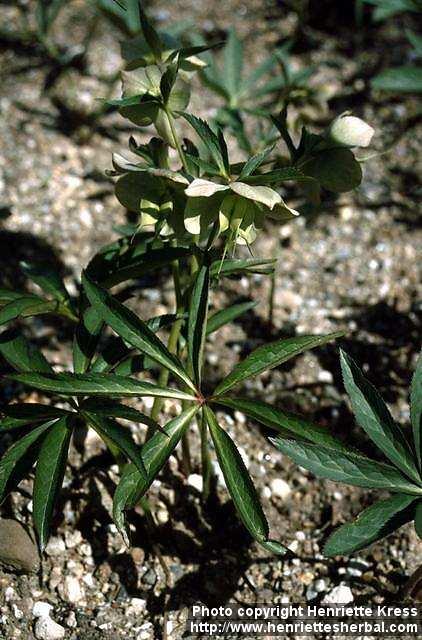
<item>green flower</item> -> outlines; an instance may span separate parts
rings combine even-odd
[[[193,235],[203,235],[210,225],[218,221],[220,233],[229,233],[238,244],[250,244],[255,240],[258,230],[263,227],[265,216],[273,218],[280,222],[284,222],[298,215],[297,211],[287,206],[279,194],[272,188],[265,186],[252,186],[240,181],[234,181],[223,185],[199,178],[194,180],[184,192],[188,198],[184,219],[185,229]]]
[[[139,214],[139,228],[153,228],[156,234],[163,236],[175,235],[181,237],[186,233],[183,223],[183,214],[185,198],[182,190],[188,185],[188,181],[182,174],[163,168],[158,168],[135,164],[118,154],[113,154],[113,165],[114,171],[108,174],[119,176],[115,188],[116,195],[121,204],[130,211]]]
[[[345,112],[336,118],[331,124],[328,133],[329,138],[334,142],[340,145],[348,147],[368,147],[374,134],[374,129],[363,120],[357,117],[350,115],[349,112]]]

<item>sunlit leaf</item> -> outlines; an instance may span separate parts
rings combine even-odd
[[[41,550],[43,550],[48,540],[53,512],[63,481],[67,460],[68,450],[72,431],[67,417],[63,417],[52,426],[44,439],[40,450],[36,467],[33,494],[33,516],[35,528],[37,533]]]
[[[275,367],[307,350],[323,345],[330,341],[343,335],[343,331],[330,334],[315,336],[298,336],[263,345],[255,350],[235,367],[229,375],[220,382],[213,394],[217,396],[227,393],[231,388],[248,378],[257,376],[264,371]]]
[[[338,555],[349,555],[385,537],[407,522],[414,518],[414,504],[417,498],[407,495],[397,494],[387,499],[379,501],[363,511],[358,516],[353,522],[344,524],[331,535],[324,546],[324,555],[331,557]]]

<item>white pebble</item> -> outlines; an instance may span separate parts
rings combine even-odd
[[[331,384],[333,381],[333,377],[331,372],[326,370],[323,370],[318,373],[318,381],[325,383]]]
[[[42,601],[38,601],[34,603],[32,611],[32,615],[36,618],[41,617],[49,617],[53,609],[52,605],[46,602]]]
[[[287,482],[279,478],[271,480],[270,487],[272,495],[280,498],[285,499],[290,495],[291,489]]]
[[[246,423],[246,419],[245,415],[241,412],[236,410],[234,413],[234,417],[237,423],[238,422],[240,424],[244,424]]]
[[[10,586],[6,588],[4,594],[5,600],[6,602],[10,602],[12,600],[16,597],[16,594],[13,588],[13,587]]]
[[[78,603],[84,599],[84,591],[79,581],[76,577],[72,576],[66,576],[63,584],[62,595],[66,601],[73,603]]]
[[[34,629],[36,638],[40,640],[60,640],[65,637],[65,629],[60,625],[47,616],[38,618]]]
[[[51,537],[45,549],[46,554],[50,556],[60,556],[65,552],[66,548],[65,544],[62,538],[58,537]]]
[[[271,492],[271,488],[266,485],[262,488],[261,493],[262,497],[267,499],[271,498],[272,493]]]
[[[74,611],[70,611],[70,612],[66,620],[66,625],[70,628],[76,628],[77,626],[77,622],[76,615]]]
[[[203,488],[203,480],[202,475],[193,473],[195,474],[190,474],[187,479],[187,484],[195,489],[200,492],[202,492]]]
[[[135,597],[130,599],[130,603],[127,609],[127,613],[130,614],[138,615],[145,611],[147,603],[146,599],[138,598]]]
[[[320,593],[326,590],[327,586],[326,581],[323,579],[319,579],[315,581],[314,586],[315,590],[319,593]]]
[[[340,585],[333,588],[325,597],[322,602],[325,604],[347,604],[353,602],[354,598],[353,594],[351,590],[348,586],[344,585]]]
[[[82,537],[81,532],[76,529],[72,531],[66,531],[65,534],[65,543],[68,548],[73,548],[78,546],[82,541]]]

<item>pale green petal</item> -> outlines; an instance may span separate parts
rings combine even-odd
[[[160,68],[156,65],[148,65],[148,66],[129,71],[122,71],[122,91],[124,97],[128,97],[146,94],[146,93],[157,96],[160,95],[160,82],[162,74]]]
[[[166,221],[160,231],[160,235],[164,237],[166,237],[171,235],[175,232],[173,230],[167,222]]]
[[[252,186],[242,182],[232,182],[229,187],[239,195],[250,200],[261,203],[271,209],[282,202],[281,196],[274,190],[269,187],[263,186]]]
[[[121,173],[125,173],[129,171],[140,171],[141,168],[139,164],[136,164],[127,159],[123,156],[114,152],[112,155],[112,160],[113,168],[117,171]]]
[[[272,218],[278,221],[278,222],[282,222],[290,220],[295,217],[300,215],[298,211],[288,207],[286,203],[282,199],[281,203],[272,209],[267,211],[267,215]]]
[[[231,220],[234,215],[235,206],[237,198],[233,195],[227,195],[223,200],[220,206],[219,213],[219,218],[220,232],[224,232],[229,228]]]
[[[209,197],[192,197],[187,199],[184,215],[185,227],[188,232],[196,235],[205,231],[217,218],[221,200],[225,195],[218,191],[217,193]]]
[[[140,216],[140,221],[139,226],[142,227],[149,226],[153,225],[154,227],[157,222],[157,218],[147,213],[143,212],[142,212]]]
[[[196,215],[192,217],[185,217],[184,222],[186,230],[193,235],[199,235],[201,230],[201,217],[200,215]]]
[[[187,189],[185,190],[185,194],[189,197],[208,197],[212,196],[219,191],[224,191],[228,189],[228,186],[224,185],[217,184],[210,181],[198,178],[199,179],[194,179]]]
[[[179,184],[185,185],[189,185],[189,181],[180,173],[168,169],[156,168],[149,168],[148,172],[157,177],[163,178],[172,182]]]
[[[236,239],[236,243],[240,245],[249,245],[253,243],[256,238],[257,234],[256,232],[255,225],[251,223],[247,228],[243,229],[244,228],[239,228],[238,234]]]

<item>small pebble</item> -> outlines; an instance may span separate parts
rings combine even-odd
[[[289,484],[280,478],[276,478],[270,482],[270,486],[271,492],[273,496],[278,497],[282,499],[286,499],[290,495],[291,491]]]
[[[51,537],[45,549],[46,555],[53,557],[62,555],[66,551],[66,546],[64,540],[60,537]]]
[[[65,629],[48,616],[37,618],[34,630],[36,638],[39,640],[60,640],[65,637]]]
[[[77,603],[81,602],[84,598],[85,594],[83,589],[79,581],[76,577],[72,576],[66,576],[63,583],[59,588],[60,594],[65,601],[72,603]]]
[[[138,598],[135,597],[130,599],[129,604],[129,605],[126,610],[127,614],[138,615],[145,611],[147,603],[146,599]]]
[[[344,585],[340,585],[335,587],[328,593],[327,593],[322,602],[325,604],[346,604],[350,603],[354,601],[354,597],[350,587]]]
[[[42,601],[38,601],[34,603],[32,610],[32,614],[35,618],[42,617],[48,617],[50,616],[53,609],[52,605],[46,602]]]
[[[202,492],[203,488],[203,480],[202,475],[193,473],[195,474],[190,474],[187,479],[187,484],[195,489],[199,492]]]

